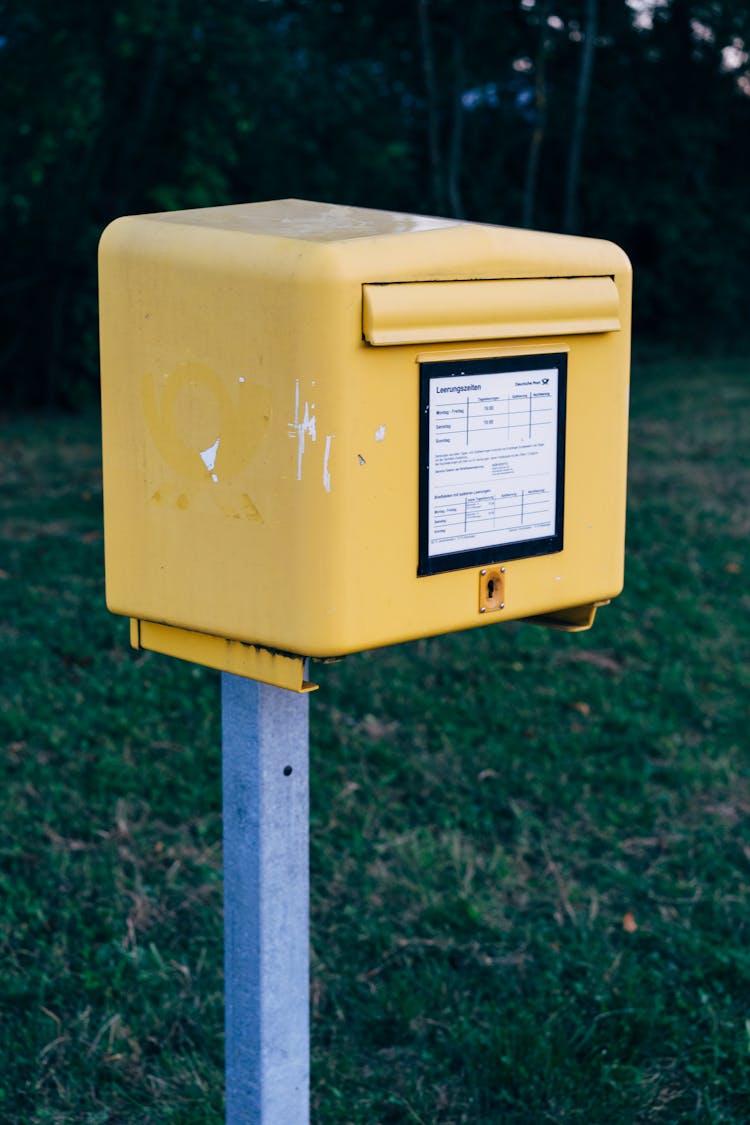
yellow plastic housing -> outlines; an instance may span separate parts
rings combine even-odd
[[[515,618],[539,617],[578,629],[591,622],[594,607],[619,593],[623,582],[631,269],[624,252],[607,242],[434,218],[288,200],[118,219],[106,229],[99,250],[107,602],[112,611],[135,619],[134,642],[304,691],[300,657],[326,657]],[[418,577],[420,363],[567,353],[563,548],[556,553],[504,561],[502,604],[494,596],[482,610],[480,565]]]

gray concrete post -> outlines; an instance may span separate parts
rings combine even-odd
[[[223,819],[226,1034],[226,1125],[309,1125],[309,850],[308,697],[225,673],[222,677]]]

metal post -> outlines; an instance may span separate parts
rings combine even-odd
[[[225,673],[222,677],[223,818],[225,939],[226,1125],[309,1125],[309,856],[308,697]]]

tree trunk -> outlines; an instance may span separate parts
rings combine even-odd
[[[454,44],[453,69],[453,106],[450,142],[447,166],[447,192],[452,216],[460,219],[464,217],[464,210],[460,187],[460,178],[462,158],[463,132],[463,104],[462,100],[464,71],[463,64],[463,47],[460,39],[457,35]]]
[[[438,215],[446,211],[446,194],[444,188],[444,177],[441,156],[440,133],[440,104],[435,62],[435,58],[429,7],[429,0],[417,0],[418,23],[423,72],[427,99],[427,114],[428,146],[433,203]]]
[[[547,21],[551,7],[550,0],[546,0],[541,6],[539,14],[540,23],[538,48],[535,63],[535,95],[534,102],[535,120],[529,144],[522,205],[522,226],[526,228],[533,227],[541,152],[546,132],[547,118],[547,98],[546,65],[551,46],[551,38]]]
[[[138,101],[128,131],[122,139],[117,177],[117,193],[115,203],[115,213],[120,214],[127,210],[138,157],[143,149],[158,105],[159,92],[164,79],[169,46],[178,17],[178,0],[164,0],[162,17],[158,24],[158,29],[153,38],[144,77],[140,84]]]
[[[566,233],[576,233],[579,225],[578,204],[581,163],[585,133],[598,23],[598,0],[586,0],[586,15],[572,130],[566,180],[562,228]]]

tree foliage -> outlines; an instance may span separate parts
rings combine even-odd
[[[0,5],[0,227],[3,249],[0,280],[0,376],[5,402],[75,404],[97,387],[95,247],[103,226],[118,214],[297,196],[606,236],[622,244],[635,261],[637,338],[711,346],[749,342],[745,310],[750,256],[746,140],[750,124],[750,81],[745,44],[750,45],[750,10],[744,0],[561,0],[357,0],[131,0],[106,6],[91,0],[18,0]]]

